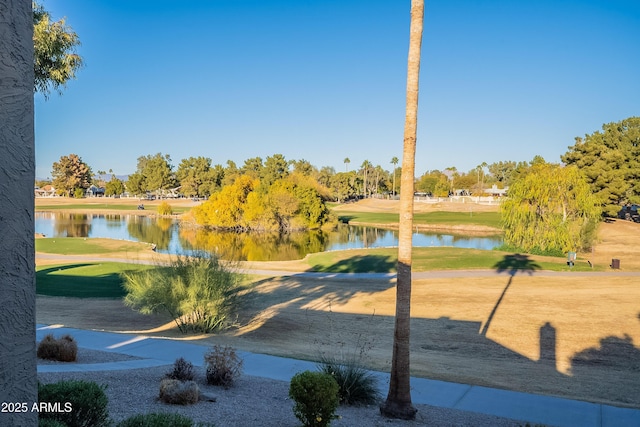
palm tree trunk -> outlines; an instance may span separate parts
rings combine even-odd
[[[37,424],[37,412],[31,412],[31,406],[37,399],[36,355],[35,342],[35,272],[34,249],[34,195],[35,167],[34,128],[34,93],[33,10],[31,0],[16,0],[3,3],[0,9],[0,88],[0,177],[0,228],[2,235],[0,242],[0,307],[0,366],[0,402],[26,402],[29,406],[26,413],[14,412],[0,414],[0,424],[8,426],[31,426]]]
[[[396,311],[390,384],[387,398],[380,408],[382,415],[395,418],[414,419],[417,411],[412,405],[410,390],[410,319],[411,285],[413,205],[415,165],[415,156],[417,129],[418,88],[424,7],[424,0],[412,0],[411,7],[410,41],[408,61],[406,108],[401,183],[398,256],[396,295]]]

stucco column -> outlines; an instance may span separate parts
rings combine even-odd
[[[0,4],[0,402],[27,403],[27,412],[0,412],[0,426],[37,426],[37,413],[31,411],[31,406],[37,399],[37,388],[35,342],[35,272],[34,249],[34,193],[35,167],[34,126],[33,16],[31,0],[3,0]],[[15,406],[4,405],[2,409],[15,410]]]

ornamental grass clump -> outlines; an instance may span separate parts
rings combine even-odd
[[[57,339],[52,334],[48,334],[42,339],[37,348],[37,358],[66,362],[72,362],[77,360],[78,345],[72,336],[67,334]]]
[[[332,376],[321,372],[304,371],[293,376],[290,384],[289,395],[295,402],[293,409],[295,416],[303,423],[305,427],[325,427],[330,425],[332,419],[336,418],[335,412],[339,403],[339,385]]]
[[[208,384],[222,386],[226,389],[232,386],[234,382],[240,375],[242,371],[243,361],[237,354],[234,348],[226,346],[215,345],[212,349],[204,355],[206,371],[206,380]]]
[[[181,332],[209,333],[227,327],[232,317],[237,311],[240,301],[238,296],[240,275],[232,271],[227,264],[222,264],[216,256],[204,253],[197,256],[179,256],[170,262],[169,266],[159,265],[155,268],[123,273],[123,286],[127,294],[124,300],[125,304],[145,314],[168,312]]]
[[[378,390],[377,379],[373,374],[355,361],[345,362],[335,358],[323,357],[318,366],[320,372],[330,375],[334,378],[339,386],[339,398],[341,404],[352,405],[365,405],[374,404],[378,402],[380,398],[380,394]]]
[[[199,386],[193,381],[182,381],[174,379],[166,378],[161,380],[160,386],[159,399],[163,402],[168,404],[187,405],[198,403],[199,398]]]

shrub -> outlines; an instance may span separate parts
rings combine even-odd
[[[59,421],[69,427],[96,427],[109,426],[110,422],[107,408],[108,400],[104,391],[105,387],[92,382],[71,380],[48,384],[38,384],[38,402],[46,402],[57,405],[63,410],[56,412],[40,412],[39,417]],[[65,408],[70,408],[70,412],[65,412]]]
[[[166,379],[161,380],[159,398],[165,403],[183,405],[194,404],[198,402],[199,398],[199,389],[197,385],[194,381],[182,381],[174,379],[164,378]]]
[[[159,205],[157,210],[159,215],[172,215],[173,211],[171,206],[168,202],[164,201]]]
[[[319,364],[318,367],[321,372],[332,376],[336,381],[339,386],[339,395],[340,403],[349,405],[370,404],[374,404],[379,400],[380,396],[377,385],[377,379],[373,374],[354,361],[350,362],[342,362],[334,358],[323,358]]]
[[[240,276],[219,262],[218,258],[207,254],[200,256],[179,256],[167,266],[161,266],[151,269],[139,271],[130,271],[123,274],[124,287],[127,292],[124,303],[146,314],[168,311],[182,333],[186,333],[191,331],[207,333],[225,327],[229,319],[238,307],[238,284]]]
[[[228,388],[232,385],[236,378],[241,374],[243,363],[242,359],[238,356],[234,348],[227,346],[223,346],[216,345],[208,352],[204,356],[206,371],[206,379],[208,384],[219,385]]]
[[[304,371],[293,376],[290,384],[289,395],[295,402],[293,409],[295,416],[307,427],[322,427],[329,426],[332,419],[335,418],[335,412],[339,403],[338,392],[340,387],[332,376],[321,372]]]
[[[39,418],[38,423],[38,427],[67,427],[67,425],[59,421],[48,418]]]
[[[193,427],[193,421],[189,418],[179,414],[157,413],[150,413],[148,414],[141,414],[130,417],[117,424],[117,427]]]
[[[117,424],[117,427],[197,427],[216,427],[212,424],[208,423],[195,423],[189,418],[179,414],[157,413],[150,413],[148,414],[141,414],[130,417]]]
[[[55,338],[52,334],[48,334],[38,345],[37,350],[37,358],[46,359],[59,361],[70,362],[77,360],[77,353],[78,349],[77,344],[73,337],[67,334],[58,339]]]
[[[172,371],[165,374],[165,378],[173,379],[183,381],[190,381],[194,379],[193,364],[189,362],[183,358],[178,358],[174,363]]]

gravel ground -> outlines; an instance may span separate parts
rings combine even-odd
[[[157,412],[179,413],[199,422],[210,422],[219,427],[245,427],[250,426],[297,427],[301,425],[292,413],[293,402],[288,396],[289,383],[257,377],[241,376],[234,386],[228,390],[206,384],[203,371],[196,379],[201,391],[217,398],[215,402],[201,401],[194,405],[185,406],[167,405],[157,400],[160,380],[171,366],[115,371],[60,373],[38,373],[38,379],[44,383],[73,379],[92,381],[107,385],[106,392],[109,399],[109,414],[116,423],[134,414]],[[377,406],[339,407],[337,413],[340,418],[330,424],[335,427],[417,426],[473,426],[510,427],[524,425],[516,421],[492,416],[417,404],[418,413],[415,421],[390,420],[381,416]],[[83,349],[79,349],[78,363],[98,363],[133,359],[129,356]],[[60,363],[38,360],[39,364]]]

